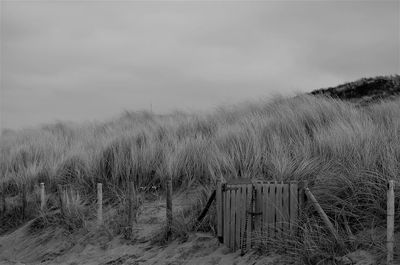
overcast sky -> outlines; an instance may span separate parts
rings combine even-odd
[[[330,86],[364,77],[400,73],[399,39],[400,25],[400,1],[311,1],[197,2],[69,1],[1,1],[1,128],[18,128],[60,120],[74,121],[105,120],[115,116],[125,110],[139,110],[152,108],[154,112],[163,113],[176,109],[189,110],[210,110],[219,105],[257,99],[277,94],[290,95],[299,92]]]

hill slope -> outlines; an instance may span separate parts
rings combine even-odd
[[[331,97],[350,101],[356,103],[360,105],[366,105],[371,103],[375,103],[381,100],[387,100],[394,99],[400,96],[400,75],[396,75],[392,76],[382,76],[370,78],[364,78],[356,81],[343,84],[335,87],[331,87],[326,89],[321,89],[313,91],[309,94],[316,95],[326,95]]]

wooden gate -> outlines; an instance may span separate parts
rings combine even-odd
[[[299,190],[299,186],[297,182],[284,183],[282,182],[252,182],[247,179],[238,179],[223,184],[219,183],[216,196],[217,204],[218,235],[221,241],[227,246],[234,251],[243,247],[247,249],[251,248],[257,238],[280,238],[291,235],[297,230],[297,221],[300,207],[304,197],[303,192]]]

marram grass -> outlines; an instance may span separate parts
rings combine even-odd
[[[172,177],[175,190],[201,185],[213,187],[216,177],[235,178],[251,178],[271,180],[307,180],[311,189],[329,216],[339,225],[341,216],[345,215],[355,233],[373,225],[382,225],[385,221],[386,183],[388,179],[400,180],[400,100],[385,102],[361,108],[346,102],[323,97],[299,96],[293,98],[279,98],[269,102],[248,103],[237,106],[220,108],[209,114],[187,114],[178,112],[167,115],[158,115],[146,112],[127,112],[117,119],[109,122],[81,125],[57,123],[36,128],[4,133],[0,139],[0,181],[7,195],[12,196],[21,191],[22,184],[27,184],[31,189],[41,181],[48,182],[54,191],[57,184],[69,184],[86,189],[88,194],[95,192],[95,182],[103,182],[105,187],[120,187],[133,180],[140,186],[156,185],[163,189],[166,177]],[[112,197],[113,193],[106,190],[104,195]],[[309,232],[317,226],[309,225]]]

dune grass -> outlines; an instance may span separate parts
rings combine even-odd
[[[311,189],[329,216],[339,225],[341,217],[345,216],[354,232],[384,224],[386,209],[386,180],[391,179],[400,180],[400,100],[385,102],[361,108],[345,102],[328,98],[302,95],[292,98],[278,98],[270,102],[249,103],[218,109],[208,114],[187,114],[178,112],[165,115],[158,115],[147,112],[126,112],[117,119],[108,122],[82,125],[57,123],[36,128],[4,133],[0,139],[0,181],[7,196],[17,195],[23,182],[32,188],[42,181],[50,184],[50,189],[55,191],[57,184],[70,184],[86,191],[86,196],[94,195],[96,182],[104,182],[105,196],[113,199],[113,189],[123,186],[129,181],[135,181],[138,186],[158,186],[163,190],[166,177],[172,177],[175,191],[197,185],[214,186],[216,177],[223,175],[226,179],[239,177],[272,180],[307,180]],[[400,211],[397,211],[396,219],[400,220]]]

